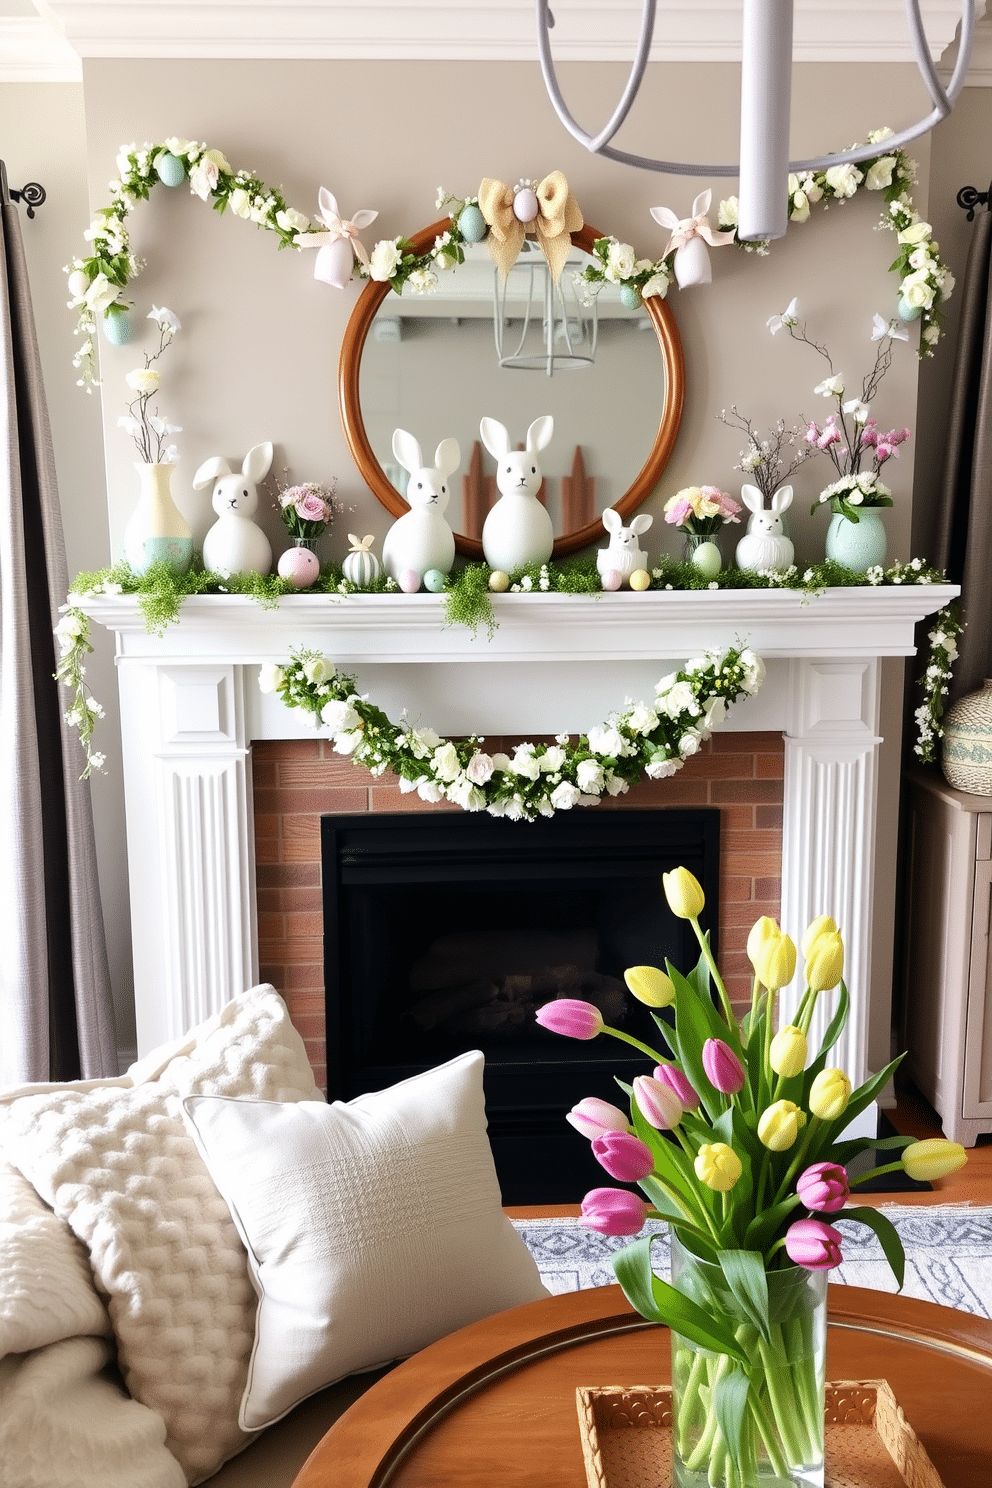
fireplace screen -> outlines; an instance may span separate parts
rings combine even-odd
[[[588,1188],[607,1180],[580,1137],[564,1122],[564,1113],[585,1094],[623,1100],[613,1080],[650,1071],[643,1056],[607,1036],[580,1043],[547,1033],[533,1019],[537,1007],[557,997],[578,997],[599,1006],[606,1021],[651,1043],[655,1031],[648,1012],[627,992],[622,973],[630,965],[694,965],[698,952],[690,927],[669,913],[659,875],[682,863],[698,876],[707,895],[707,921],[716,940],[719,839],[718,810],[597,810],[521,824],[450,812],[322,819],[328,1098],[345,1098],[386,1086],[472,1048],[483,1050],[490,1135],[505,1203],[576,1202]]]

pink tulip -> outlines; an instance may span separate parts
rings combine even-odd
[[[653,1172],[654,1166],[653,1155],[647,1145],[634,1135],[623,1132],[606,1132],[592,1140],[592,1152],[611,1177],[623,1182],[636,1182]]]
[[[699,1105],[699,1096],[684,1073],[678,1066],[670,1064],[656,1066],[653,1072],[655,1079],[662,1082],[672,1089],[678,1098],[684,1110],[693,1110]]]
[[[808,1218],[792,1223],[785,1236],[785,1248],[790,1258],[797,1264],[809,1270],[828,1270],[840,1264],[842,1259],[841,1246],[843,1237],[838,1230],[823,1221]]]
[[[645,1119],[651,1126],[660,1131],[671,1130],[679,1124],[683,1113],[683,1107],[675,1091],[666,1084],[650,1076],[637,1076],[633,1082],[633,1093],[638,1108]]]
[[[828,1162],[820,1162],[809,1167],[799,1177],[796,1187],[803,1204],[810,1210],[821,1212],[834,1212],[844,1207],[850,1195],[848,1176],[845,1169],[840,1165]]]
[[[566,1120],[584,1136],[592,1140],[607,1131],[626,1132],[630,1131],[630,1121],[620,1109],[606,1101],[595,1097],[587,1097],[580,1101],[566,1115]]]
[[[712,1086],[721,1093],[729,1095],[741,1090],[746,1080],[746,1073],[739,1059],[733,1051],[723,1040],[711,1038],[705,1041],[702,1050],[702,1061],[705,1073]]]
[[[644,1226],[647,1216],[647,1205],[634,1193],[624,1190],[604,1187],[595,1189],[586,1194],[582,1202],[580,1223],[605,1235],[628,1236],[637,1234]]]
[[[604,1027],[604,1021],[598,1008],[587,1002],[577,999],[561,998],[539,1008],[535,1015],[537,1023],[550,1031],[581,1040],[590,1040],[596,1037]]]

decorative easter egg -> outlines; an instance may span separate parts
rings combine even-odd
[[[900,319],[907,323],[911,323],[919,319],[922,314],[922,307],[909,305],[904,298],[900,296],[897,303],[897,313]]]
[[[601,576],[601,582],[603,590],[610,591],[616,591],[621,587],[623,575],[617,570],[608,569]]]
[[[464,207],[457,220],[457,226],[466,242],[475,243],[481,242],[487,234],[488,226],[480,208],[474,204],[470,204]]]
[[[647,571],[643,569],[639,569],[631,572],[628,580],[630,589],[636,592],[646,591],[650,586],[651,578]]]
[[[691,558],[692,565],[705,577],[709,579],[715,578],[722,568],[722,556],[717,545],[711,542],[703,542],[696,547]]]
[[[501,570],[493,570],[490,575],[488,585],[491,592],[498,593],[504,592],[509,589],[510,581],[510,576],[505,572]]]
[[[316,554],[306,547],[294,546],[284,552],[278,560],[277,572],[280,577],[286,580],[296,589],[304,589],[310,587],[318,578],[320,571],[320,563]]]
[[[88,290],[90,282],[89,278],[83,270],[75,270],[68,276],[67,287],[74,298],[82,298]]]
[[[534,221],[539,214],[539,203],[535,192],[529,188],[523,188],[515,193],[513,203],[513,212],[518,221],[526,224]]]
[[[423,583],[426,590],[436,593],[444,589],[446,579],[446,575],[438,569],[428,569],[423,576]]]
[[[379,560],[371,550],[372,534],[360,540],[349,533],[349,538],[352,544],[352,549],[345,557],[342,563],[342,568],[345,579],[363,589],[369,587],[378,577],[381,571]]]
[[[186,173],[184,162],[169,152],[164,152],[156,158],[155,165],[156,172],[163,184],[169,187],[178,187],[184,181]]]
[[[641,303],[641,298],[640,293],[634,285],[622,284],[619,290],[619,298],[622,305],[626,308],[632,310],[638,308]]]
[[[127,308],[123,306],[111,305],[105,313],[103,320],[103,327],[105,339],[112,345],[123,346],[131,340],[133,333],[133,329],[130,314]]]
[[[411,594],[419,591],[421,584],[421,576],[414,570],[408,569],[402,571],[398,577],[399,588],[405,593]]]

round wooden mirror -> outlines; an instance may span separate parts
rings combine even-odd
[[[395,517],[409,510],[392,464],[391,441],[395,426],[406,428],[420,440],[427,460],[441,438],[455,435],[463,454],[447,515],[460,555],[481,560],[481,517],[494,496],[478,442],[479,419],[485,414],[506,423],[513,441],[521,441],[531,419],[550,412],[555,418],[555,436],[541,460],[547,483],[553,490],[556,559],[604,540],[601,511],[612,506],[626,521],[656,486],[669,459],[681,421],[684,398],[684,360],[677,326],[665,300],[652,296],[633,312],[600,295],[594,365],[553,374],[500,367],[494,345],[493,268],[488,268],[488,288],[480,294],[478,274],[469,289],[465,269],[456,268],[442,275],[442,294],[396,296],[388,283],[369,281],[359,297],[343,338],[339,370],[339,401],[345,434],[361,475],[381,504]],[[447,218],[422,230],[410,240],[419,254],[451,225]],[[603,234],[588,225],[572,235],[573,248],[587,255]]]

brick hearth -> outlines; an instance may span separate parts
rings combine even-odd
[[[252,750],[260,976],[274,984],[287,1001],[293,1021],[304,1038],[317,1081],[323,1086],[326,1068],[322,944],[319,819],[322,814],[454,810],[459,808],[426,804],[414,795],[403,795],[391,774],[375,779],[349,759],[335,754],[329,740],[255,741]],[[744,1005],[750,997],[750,969],[744,948],[749,927],[760,914],[780,915],[784,747],[780,732],[725,732],[716,734],[673,778],[639,783],[624,796],[593,809],[662,809],[666,807],[716,806],[721,809],[720,920],[721,967],[733,1002]],[[490,749],[512,749],[515,740],[486,739]]]

